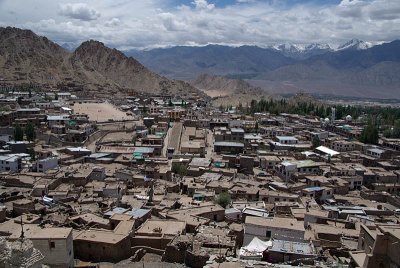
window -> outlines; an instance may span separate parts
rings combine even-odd
[[[55,242],[50,242],[50,244],[49,245],[51,249],[54,248],[55,248]]]
[[[266,237],[269,238],[271,237],[271,231],[267,230],[266,233]]]

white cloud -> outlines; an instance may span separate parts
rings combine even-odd
[[[100,18],[100,13],[94,9],[90,7],[85,3],[69,3],[65,4],[60,5],[60,15],[62,15],[71,18],[85,21],[96,20],[99,16]]]
[[[174,7],[166,5],[172,1],[160,0],[85,0],[76,0],[83,3],[71,3],[75,0],[24,0],[24,6],[20,1],[10,0],[0,0],[2,4],[0,11],[1,24],[31,29],[61,44],[68,42],[78,43],[88,39],[96,39],[114,47],[120,48],[139,47],[137,48],[180,45],[202,45],[214,43],[237,45],[242,44],[252,44],[261,46],[285,42],[291,42],[304,44],[319,42],[337,45],[353,38],[372,42],[399,39],[398,30],[400,26],[400,0],[343,0],[339,5],[326,5],[300,4],[282,7],[281,1],[268,1],[236,0],[230,6],[218,7],[206,0],[191,0],[191,4]]]
[[[112,18],[111,20],[105,22],[105,26],[112,27],[116,27],[121,25],[121,23],[120,19],[116,18]]]
[[[208,0],[195,0],[191,3],[195,6],[196,9],[200,9],[211,10],[215,8],[215,5],[214,4],[210,4],[206,1]]]

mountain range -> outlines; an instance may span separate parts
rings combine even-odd
[[[29,83],[37,84],[43,87],[74,90],[79,91],[86,95],[101,95],[108,96],[121,92],[125,93],[172,94],[177,94],[181,96],[187,94],[198,94],[203,95],[203,93],[186,82],[167,79],[149,70],[132,57],[128,57],[120,51],[106,47],[103,43],[93,40],[84,42],[72,53],[44,37],[39,36],[29,30],[22,30],[15,27],[0,28],[0,80],[4,83],[20,84]]]
[[[299,91],[316,94],[378,98],[400,98],[400,41],[398,40],[373,46],[369,43],[354,39],[334,49],[325,44],[313,44],[306,46],[301,46],[289,44],[263,48],[255,46],[247,46],[235,47],[216,45],[210,45],[202,47],[194,47],[180,46],[169,48],[161,48],[145,51],[130,50],[124,52],[136,58],[151,70],[168,77],[186,80],[193,80],[203,73],[214,75],[243,79],[254,86],[264,89],[273,94],[295,93]]]
[[[141,51],[134,50],[122,52],[105,46],[103,43],[94,40],[84,42],[75,49],[69,44],[63,44],[68,50],[44,37],[39,36],[31,31],[8,27],[4,28],[0,27],[0,82],[16,84],[32,83],[37,84],[44,88],[79,91],[83,94],[109,96],[118,92],[133,93],[191,95],[195,94],[205,96],[204,92],[195,88],[208,85],[207,91],[213,90],[222,95],[243,94],[238,92],[249,91],[251,96],[254,89],[272,94],[282,94],[299,92],[329,95],[375,98],[400,99],[400,40],[373,46],[369,43],[358,40],[352,40],[335,49],[323,44],[314,44],[303,46],[288,44],[266,47],[248,46],[234,47],[218,45],[210,45],[202,47],[179,46],[170,48]],[[246,86],[241,81],[229,82],[213,76],[220,76],[231,79],[241,79],[246,81]],[[206,73],[212,76],[199,76]]]

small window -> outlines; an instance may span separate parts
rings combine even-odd
[[[55,242],[50,242],[50,248],[55,248]]]
[[[266,237],[269,238],[271,237],[271,231],[267,230],[266,233]]]

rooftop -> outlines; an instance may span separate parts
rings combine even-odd
[[[174,235],[183,234],[184,232],[186,227],[186,223],[184,221],[170,220],[162,220],[150,219],[145,222],[137,231],[137,235],[144,235],[148,234],[157,233],[167,235]]]
[[[250,217],[246,217],[245,224],[258,225],[258,226],[269,227],[284,229],[288,229],[300,231],[305,231],[304,229],[303,222],[299,222],[295,219],[289,218],[282,218],[278,217],[270,218],[265,218],[249,216]]]

